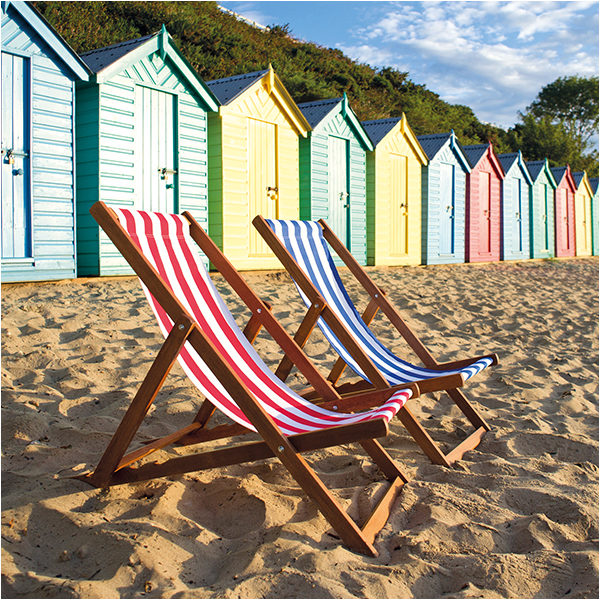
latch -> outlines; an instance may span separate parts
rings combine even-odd
[[[278,187],[267,186],[266,191],[267,191],[267,195],[271,200],[275,200],[277,196],[278,192]]]
[[[20,157],[24,158],[28,157],[28,152],[16,152],[12,149],[2,149],[2,154],[5,155],[5,159],[6,163],[11,165],[15,164],[15,158]]]

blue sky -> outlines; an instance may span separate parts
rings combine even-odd
[[[292,37],[339,49],[352,58],[376,67],[390,66],[408,72],[414,82],[424,84],[448,102],[469,105],[480,119],[506,128],[518,121],[518,110],[524,111],[543,86],[560,76],[571,75],[590,76],[598,74],[598,27],[599,3],[595,1],[390,1],[224,1],[219,4],[263,25],[289,23]]]

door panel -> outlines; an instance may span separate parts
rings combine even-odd
[[[30,142],[29,125],[30,105],[29,96],[30,66],[29,59],[3,52],[1,56],[2,82],[2,136],[1,140],[2,154],[1,182],[2,204],[2,258],[23,258],[32,257],[30,179]]]
[[[395,256],[406,256],[408,253],[408,196],[407,191],[408,179],[407,175],[408,165],[406,156],[390,154],[390,218],[389,222],[390,230],[390,255]]]
[[[487,254],[491,253],[491,213],[490,174],[486,172],[479,172],[479,189],[480,193],[479,204],[479,254]]]
[[[542,249],[546,251],[549,249],[550,231],[549,229],[551,225],[549,217],[549,204],[550,200],[548,186],[547,184],[542,184],[542,200],[540,217],[542,221]]]
[[[248,118],[249,182],[249,218],[248,222],[249,240],[249,255],[254,256],[271,255],[269,248],[255,228],[251,224],[252,219],[259,214],[266,218],[278,219],[278,189],[276,155],[276,125],[254,119]]]
[[[329,136],[329,214],[328,223],[342,242],[349,248],[350,239],[349,222],[350,199],[348,193],[348,140]]]
[[[175,129],[175,98],[172,94],[136,85],[137,125],[137,153],[138,205],[142,210],[169,213],[177,212],[175,204],[177,180]]]
[[[513,230],[513,252],[521,252],[523,249],[522,213],[522,180],[519,178],[512,178],[512,207],[508,209],[514,211]],[[510,212],[507,215],[512,216]]]
[[[559,190],[560,215],[560,219],[559,226],[561,229],[561,237],[565,249],[569,250],[569,223],[568,219],[569,215],[568,208],[568,203],[567,190],[563,188]]]
[[[454,182],[455,166],[451,164],[441,163],[440,168],[440,253],[446,255],[454,253],[455,243],[455,189]]]

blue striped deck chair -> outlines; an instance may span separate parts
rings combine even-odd
[[[358,383],[346,383],[335,387],[342,394],[361,389],[379,389],[408,382],[417,382],[421,393],[443,391],[448,394],[476,430],[446,454],[433,440],[406,406],[397,414],[400,420],[433,463],[449,466],[479,444],[484,434],[490,427],[460,389],[464,383],[487,367],[498,362],[497,356],[492,354],[439,364],[403,319],[382,290],[372,280],[330,228],[325,221],[302,221],[266,219],[259,215],[252,221],[255,227],[279,259],[292,278],[308,310],[296,333],[295,340],[301,347],[305,344],[316,324],[339,356],[328,377],[335,386],[347,365],[362,378]],[[368,326],[379,310],[386,316],[425,366],[415,365],[397,356],[376,338]],[[362,315],[357,310],[342,282],[328,247],[333,249],[370,296],[370,300]],[[277,374],[284,382],[293,367],[284,357],[277,370]]]

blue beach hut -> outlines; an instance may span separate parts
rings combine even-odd
[[[418,140],[430,161],[422,170],[422,264],[437,264],[460,263],[465,262],[465,244],[466,176],[471,170],[469,163],[461,148],[453,131],[449,133],[417,136]]]
[[[530,239],[530,213],[531,191],[533,182],[524,161],[520,150],[517,152],[497,155],[505,173],[502,183],[502,225],[501,234],[502,238],[501,255],[503,260],[522,260],[531,258]]]
[[[75,81],[86,81],[89,75],[86,67],[69,46],[31,5],[25,2],[2,2],[1,43],[2,98],[1,177],[2,282],[49,280],[75,277],[76,271],[74,171],[73,167],[74,133],[74,103]]]
[[[554,223],[555,219],[554,198],[557,185],[546,158],[545,160],[525,162],[532,182],[530,218],[530,252],[531,258],[539,259],[555,257],[555,232]]]
[[[366,200],[366,153],[373,150],[373,144],[348,102],[346,94],[340,98],[298,104],[299,108],[312,128],[307,138],[301,138],[299,144],[300,172],[300,218],[306,220],[325,219],[336,234],[353,254],[360,264],[366,265],[367,257]]]
[[[205,229],[208,225],[208,172],[207,113],[218,109],[218,101],[180,52],[164,27],[158,33],[85,53],[80,56],[92,72],[89,83],[82,83],[76,88],[77,146],[77,214],[78,271],[81,276],[114,275],[132,273],[124,259],[89,214],[90,205],[99,200],[111,204],[143,210],[178,213],[188,209]]]

